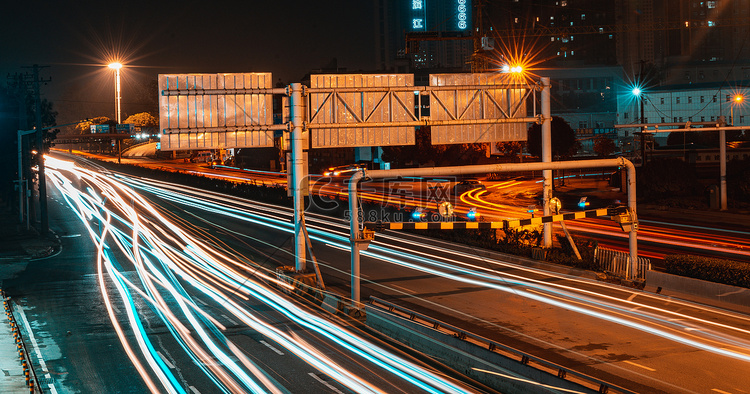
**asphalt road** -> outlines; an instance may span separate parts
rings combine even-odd
[[[399,233],[381,233],[362,255],[363,296],[376,295],[593,376],[639,392],[740,392],[750,385],[750,320],[747,316],[563,274],[525,268],[497,255]],[[51,226],[63,239],[63,253],[31,265],[18,278],[5,282],[6,291],[22,304],[58,392],[146,392],[145,375],[156,381],[155,372],[137,372],[132,359],[145,363],[147,353],[128,357],[122,343],[136,343],[138,331],[128,322],[126,298],[113,298],[114,321],[126,328],[123,342],[116,333],[98,279],[100,271],[89,233],[102,231],[94,219],[83,223],[53,201]],[[215,337],[232,343],[282,392],[358,391],[303,361],[300,355],[270,339],[267,327],[279,328],[302,339],[300,343],[313,343],[354,376],[360,376],[389,392],[414,392],[414,388],[392,376],[391,372],[345,351],[327,335],[310,333],[284,313],[257,298],[231,292],[217,300],[193,289],[189,295],[216,327],[225,328]],[[178,234],[177,230],[156,226],[155,213],[170,217],[180,228],[230,255],[256,263],[259,269],[291,264],[290,211],[177,186],[132,182],[157,208],[136,210],[139,217],[145,218],[141,240],[146,244],[151,236],[145,232]],[[165,320],[164,315],[180,305],[174,293],[164,292],[162,309],[153,309],[146,298],[133,297],[133,309],[163,366],[174,378],[174,386],[193,392],[211,392],[217,385],[215,375],[205,373],[213,356],[197,359],[185,350],[185,339],[175,334],[174,323],[187,324],[184,318]],[[348,295],[349,273],[348,226],[343,222],[311,214],[307,216],[314,249],[329,290]],[[147,282],[161,270],[144,272],[128,263],[127,248],[113,252],[119,263],[120,280]],[[232,315],[224,304],[242,300],[244,312]],[[264,324],[255,327],[239,321],[250,314],[261,317]],[[104,280],[107,294],[117,294],[115,279]],[[177,245],[175,238],[157,238],[162,245]],[[222,286],[241,291],[245,287],[228,282]],[[136,201],[124,199],[123,212]],[[168,288],[163,280],[153,289]],[[242,361],[237,354],[227,362]]]
[[[502,255],[487,256],[477,251],[399,233],[379,234],[362,257],[363,297],[377,295],[474,331],[533,354],[636,391],[649,392],[701,392],[715,390],[738,392],[750,384],[750,366],[746,348],[750,342],[750,320],[745,316],[594,281],[531,269],[509,263]],[[310,214],[307,219],[314,242],[313,246],[328,286],[347,294],[349,278],[348,228],[345,223]],[[286,245],[289,231],[270,226],[265,229],[267,239],[241,222],[233,224],[210,214],[202,220],[204,224],[237,235],[258,245],[277,240],[276,245]],[[193,202],[204,197],[213,206],[227,204],[230,211],[241,210],[276,219],[276,223],[288,223],[291,212],[198,192],[191,194]],[[277,251],[273,254],[281,263],[283,254]],[[262,256],[270,250],[258,250]]]
[[[255,273],[291,259],[284,249],[290,236],[259,226],[248,226],[245,216],[226,216],[191,205],[191,198],[177,204],[168,198],[178,193],[171,190],[158,197],[148,196],[154,206],[97,173],[78,171],[79,177],[64,178],[50,163],[50,228],[62,238],[62,253],[29,265],[17,278],[5,282],[5,291],[17,301],[34,336],[34,353],[45,361],[36,368],[40,375],[50,374],[52,379],[41,384],[52,392],[183,392],[200,393],[252,391],[258,389],[279,393],[364,392],[414,393],[434,389],[445,392],[482,391],[446,375],[430,360],[383,342],[348,322],[340,321],[304,303],[280,296],[279,291],[267,285],[271,275],[259,281]]]

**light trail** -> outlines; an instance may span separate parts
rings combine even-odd
[[[750,342],[739,340],[729,335],[715,333],[715,328],[738,332],[744,335],[750,332],[741,328],[717,324],[708,320],[652,306],[648,304],[604,295],[596,291],[589,291],[539,280],[534,280],[483,268],[444,256],[458,253],[447,248],[423,245],[430,253],[415,254],[409,249],[399,248],[390,243],[386,247],[375,241],[363,255],[375,258],[456,281],[465,281],[465,276],[479,278],[468,282],[478,286],[507,289],[511,286],[522,286],[550,294],[547,298],[527,292],[523,294],[529,298],[577,311],[581,313],[617,323],[681,343],[727,356],[736,356],[744,360],[747,354],[722,350],[722,346],[750,347]],[[348,228],[343,225],[335,224],[340,230],[340,234],[333,234],[329,228],[319,227],[308,222],[311,239],[348,252]],[[650,322],[648,324],[629,324],[624,317],[617,315]],[[490,262],[500,267],[512,265],[493,260],[481,259],[482,264]],[[696,331],[700,331],[704,342],[692,339]],[[674,319],[663,318],[664,315],[687,320],[691,323],[682,323]],[[253,216],[253,223],[262,223],[261,215]],[[291,226],[275,227],[286,232],[292,231]],[[288,222],[288,219],[279,218],[271,221]],[[671,333],[693,332],[690,336]],[[383,233],[379,238],[395,238]],[[564,304],[558,297],[562,297],[570,301]],[[463,258],[477,258],[467,254]],[[587,306],[576,306],[575,303],[582,303]],[[566,278],[568,280],[584,282],[576,279]],[[457,269],[460,274],[452,275]],[[514,265],[514,269],[524,269]],[[211,196],[215,206],[215,197]],[[703,329],[695,330],[702,325]],[[608,313],[601,312],[602,308]]]
[[[427,392],[465,392],[462,388],[432,372],[384,349],[343,327],[309,312],[280,296],[263,282],[284,283],[256,267],[241,267],[228,255],[186,232],[166,217],[120,178],[106,176],[56,160],[49,160],[48,174],[69,205],[87,227],[92,240],[97,246],[100,287],[112,322],[127,353],[151,391],[184,392],[185,383],[178,381],[152,344],[141,322],[143,317],[136,305],[141,298],[148,303],[187,355],[222,392],[278,392],[263,370],[245,357],[230,358],[238,353],[238,347],[222,334],[224,327],[194,302],[195,293],[213,299],[224,311],[354,392],[383,392],[374,384],[331,359],[328,349],[275,327],[241,303],[250,298],[261,301],[293,322],[322,337],[349,353]],[[158,191],[160,197],[207,211],[235,217],[245,221],[290,232],[288,221],[248,214],[184,196],[177,198],[175,191]],[[127,316],[128,328],[120,326],[107,285],[114,285]],[[127,279],[126,265],[135,271],[137,282]],[[113,248],[125,257],[126,261],[116,261]],[[243,273],[251,268],[257,270],[252,277]],[[95,223],[99,223],[100,231],[95,230]],[[82,187],[75,187],[73,179]]]

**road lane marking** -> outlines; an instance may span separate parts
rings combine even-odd
[[[397,285],[390,285],[390,287],[391,287],[402,290],[404,292],[412,294],[416,294],[416,292],[410,289]]]
[[[284,355],[284,353],[279,350],[269,343],[264,340],[260,340],[259,342],[263,344],[270,349],[279,355]]]
[[[627,298],[627,301],[631,301],[638,295],[637,293],[633,293],[630,297]]]
[[[37,355],[38,360],[43,372],[45,373],[45,378],[52,379],[43,357],[35,336],[27,319],[24,310],[20,305],[17,309],[23,322],[24,326],[34,349]],[[48,386],[52,394],[57,394],[56,388],[53,383],[49,383]]]
[[[657,371],[654,369],[640,364],[626,360],[624,362],[632,365],[635,366],[648,370],[652,372],[653,372]]]
[[[732,393],[718,389],[715,388],[710,391],[712,391],[723,394],[732,394]]]
[[[309,375],[334,392],[340,394],[345,394],[327,382],[323,380],[314,373],[308,373],[308,375]]]
[[[199,390],[193,386],[189,386],[189,389],[195,394],[201,394]]]
[[[232,324],[236,326],[237,325],[239,325],[239,323],[238,323],[229,317],[225,314],[222,314],[220,315]]]
[[[170,362],[161,352],[157,350],[157,352],[156,352],[165,364],[171,369],[175,369],[175,365]]]

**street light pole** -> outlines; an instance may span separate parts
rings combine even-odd
[[[120,69],[124,66],[120,63],[112,63],[108,65],[108,67],[115,70],[115,102],[116,118],[117,124],[121,124],[121,100]]]

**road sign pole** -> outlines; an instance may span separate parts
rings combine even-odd
[[[361,247],[360,242],[362,238],[360,230],[359,213],[359,206],[357,194],[358,183],[364,176],[363,171],[359,170],[352,175],[348,184],[349,200],[350,239],[351,257],[351,296],[354,308],[358,308],[361,300],[360,289],[360,251]]]
[[[551,142],[551,118],[550,95],[550,79],[542,76],[541,81],[542,88],[541,99],[542,123],[541,139],[542,141],[542,162],[547,163],[552,163]],[[552,197],[552,169],[545,169],[543,172],[543,216],[550,216],[550,200]],[[544,248],[550,248],[552,245],[552,223],[545,223],[543,229],[543,244]]]
[[[291,144],[292,152],[291,163],[292,179],[294,215],[295,263],[295,268],[297,272],[305,271],[306,266],[306,261],[305,238],[303,232],[304,199],[302,187],[303,177],[305,173],[304,169],[302,125],[303,121],[302,84],[298,83],[293,83],[289,85],[290,103],[290,111],[292,127],[291,136]]]

